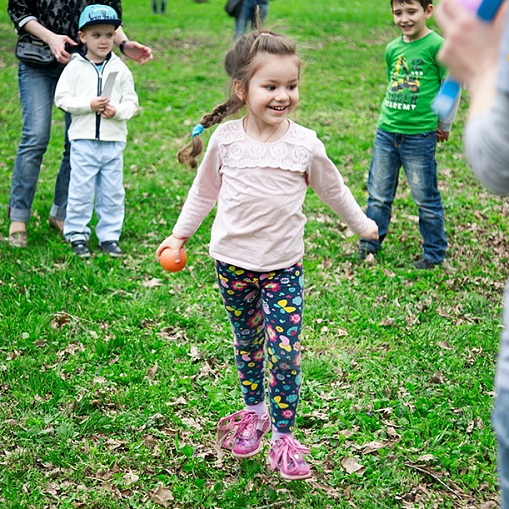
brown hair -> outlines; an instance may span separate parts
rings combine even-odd
[[[230,78],[231,84],[235,81],[239,83],[241,88],[246,94],[249,88],[249,81],[258,69],[254,58],[259,54],[266,54],[282,56],[295,56],[300,67],[300,61],[296,53],[296,46],[294,42],[279,34],[266,30],[257,30],[241,36],[236,40],[232,47],[227,53],[224,60],[224,67]],[[245,100],[241,100],[232,89],[230,97],[223,103],[217,106],[209,113],[204,115],[200,123],[205,129],[221,123],[226,117],[235,113],[245,104]],[[188,144],[179,151],[177,157],[180,163],[196,168],[197,163],[195,158],[203,152],[203,142],[198,134]]]
[[[428,6],[433,4],[433,0],[417,0],[422,7],[425,12]],[[412,3],[413,0],[391,0],[391,7],[393,7],[395,2],[396,3],[403,4],[408,4]]]

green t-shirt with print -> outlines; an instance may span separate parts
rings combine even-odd
[[[439,89],[445,74],[445,69],[436,59],[444,39],[433,31],[422,38],[412,42],[404,42],[401,36],[388,44],[386,50],[386,61],[388,84],[377,127],[391,133],[414,134],[435,131],[437,127],[438,117],[431,109],[431,104]]]

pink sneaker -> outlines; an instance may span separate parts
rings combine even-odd
[[[215,446],[219,456],[222,456],[222,448],[231,451],[232,455],[238,458],[245,458],[253,456],[260,452],[262,447],[261,440],[270,428],[270,420],[268,414],[260,418],[256,412],[248,411],[244,409],[221,419],[217,426],[216,442]]]
[[[288,480],[299,480],[311,477],[311,469],[302,455],[309,454],[309,449],[301,444],[291,435],[286,435],[277,439],[270,444],[269,459],[269,466],[271,471],[278,469],[282,478]]]

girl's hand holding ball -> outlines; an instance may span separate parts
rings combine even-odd
[[[187,260],[186,252],[184,246],[187,239],[181,239],[172,235],[164,240],[159,246],[156,253],[156,258],[164,269],[170,272],[177,272],[183,269],[186,264]]]
[[[160,263],[162,267],[166,270],[170,272],[177,272],[183,269],[186,264],[187,260],[186,252],[184,247],[182,247],[179,252],[179,253],[176,257],[173,252],[169,247],[163,250],[159,258]]]

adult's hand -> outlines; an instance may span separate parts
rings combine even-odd
[[[66,64],[70,61],[71,55],[66,49],[66,43],[76,47],[77,43],[69,37],[65,35],[61,35],[52,33],[49,39],[48,45],[50,46],[52,52],[55,56],[56,60],[61,64]]]
[[[124,44],[123,48],[123,52],[125,55],[141,64],[144,64],[154,59],[151,48],[147,46],[141,44],[136,41],[129,40]]]
[[[498,57],[498,49],[506,13],[507,3],[500,9],[493,23],[482,21],[473,13],[464,7],[459,0],[442,0],[435,11],[435,18],[442,28],[445,39],[438,57],[448,68],[451,76],[470,88],[475,87],[478,81],[482,81],[487,74],[492,72],[497,65]]]
[[[23,27],[25,31],[39,38],[49,46],[53,55],[54,55],[58,62],[62,64],[67,64],[70,60],[71,55],[66,51],[66,43],[72,46],[77,46],[76,42],[66,35],[57,34],[44,27],[36,20],[31,20]]]

